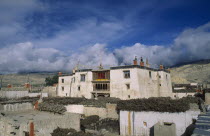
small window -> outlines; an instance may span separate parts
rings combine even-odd
[[[64,91],[64,87],[62,87],[62,91]]]
[[[84,82],[85,82],[85,74],[81,74],[81,80],[79,81]]]
[[[147,122],[143,122],[143,124],[146,128],[147,126]]]
[[[130,95],[128,95],[128,98],[130,98]]]
[[[67,97],[67,92],[66,95]]]
[[[106,84],[96,84],[95,88],[97,89],[95,90],[107,90],[108,89],[108,85]]]
[[[126,84],[126,88],[129,89],[130,89],[130,84]]]
[[[80,91],[80,86],[78,86],[78,91]]]
[[[167,73],[166,75],[166,80],[167,78]]]
[[[161,84],[158,85],[161,86]]]
[[[129,70],[127,71],[123,71],[124,73],[124,78],[130,78],[130,71]]]
[[[64,83],[64,79],[62,79],[62,83]]]
[[[160,74],[159,77],[160,78],[161,78]]]
[[[152,78],[151,71],[149,71],[149,77]]]

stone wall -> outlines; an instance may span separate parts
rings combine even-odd
[[[174,123],[170,124],[166,124],[158,122],[158,123],[154,125],[154,132],[154,136],[176,136],[176,125]],[[152,134],[153,132],[153,131],[151,132]]]
[[[48,93],[48,96],[51,97],[56,97],[57,95],[57,86],[46,86],[48,87],[44,87],[42,91],[42,92],[47,93]]]
[[[25,97],[36,97],[41,95],[42,94],[42,97],[48,97],[48,93],[29,93],[28,91],[0,91],[0,97],[3,98],[15,99]]]
[[[19,103],[9,104],[1,105],[0,103],[0,110],[1,112],[14,111],[21,111],[33,109],[33,105],[31,103],[27,102],[23,103]]]
[[[29,132],[30,130],[30,123],[32,122],[34,125],[34,130],[35,136],[51,136],[52,131],[58,127],[63,128],[72,128],[78,131],[80,130],[80,115],[78,114],[68,113],[64,115],[53,114],[44,112],[39,112],[35,111],[31,112],[30,111],[28,112],[19,112],[12,114],[6,114],[5,116],[1,116],[0,127],[0,134],[3,136],[9,136],[13,135],[10,133],[15,133],[16,135],[17,136],[23,136],[25,135],[24,132]]]
[[[84,114],[86,116],[97,115],[102,118],[109,118],[118,119],[118,115],[116,109],[116,104],[106,104],[106,108],[93,107],[89,107],[81,105],[71,105],[65,106],[67,110],[67,112],[74,113]]]
[[[29,92],[27,91],[0,91],[0,97],[5,98],[11,98],[9,99],[15,98],[19,98],[29,96]]]

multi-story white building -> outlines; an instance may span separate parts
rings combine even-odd
[[[110,69],[100,69],[96,70],[88,69],[76,70],[72,75],[68,76],[59,76],[58,92],[58,96],[79,97],[91,98],[100,97],[114,97],[122,99],[148,98],[149,97],[172,97],[172,88],[171,81],[170,72],[164,69],[161,64],[160,69],[149,68],[147,64],[145,67],[142,58],[139,66],[137,63],[136,57],[133,65],[110,67]]]

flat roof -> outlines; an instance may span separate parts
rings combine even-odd
[[[145,66],[135,65],[124,65],[126,66],[122,66],[110,67],[111,70],[118,69],[124,69],[133,68],[137,68],[149,70],[154,71],[163,71],[168,73],[170,72],[165,69],[161,70],[162,69],[158,69],[150,68]]]

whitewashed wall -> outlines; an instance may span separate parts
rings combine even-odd
[[[29,96],[28,93],[30,92],[26,91],[0,91],[0,97],[5,98],[9,98],[10,99],[15,98],[19,98]]]
[[[194,96],[195,93],[173,93],[173,96],[176,98],[181,98],[189,96]]]
[[[88,71],[84,72],[76,72],[74,76],[75,78],[75,82],[72,82],[71,87],[71,96],[74,97],[80,97],[91,98],[92,96],[91,92],[93,91],[92,76],[92,71]],[[79,80],[81,80],[81,75],[84,74],[85,76],[85,82]],[[80,86],[80,90],[78,90],[78,86]]]
[[[116,104],[108,104],[107,103],[106,108],[94,107],[89,107],[82,105],[69,105],[65,106],[67,110],[67,112],[74,113],[84,114],[86,116],[98,115],[99,117],[104,118],[109,118],[118,119],[118,115],[116,109]]]
[[[142,98],[157,97],[161,97],[159,96],[166,97],[172,97],[172,88],[170,74],[163,71],[151,71],[146,69],[134,68],[128,68],[124,69],[116,69],[110,70],[110,96],[112,97],[116,97],[122,99],[129,99],[129,95],[131,99]],[[129,70],[130,72],[130,78],[124,78],[124,72],[122,71],[126,71]],[[130,84],[130,89],[126,89],[126,84]],[[151,77],[149,76],[149,72],[151,72]],[[167,74],[167,79],[166,77]]]
[[[187,126],[188,126],[192,123],[192,119],[195,118],[197,118],[200,113],[200,111],[189,111],[177,113],[159,112],[142,112],[124,111],[120,111],[120,135],[127,136],[127,135],[138,136],[149,136],[151,126],[152,128],[156,123],[161,122],[166,122],[175,123],[176,127],[176,135],[179,136],[184,133],[185,130]],[[147,126],[144,125],[144,122],[146,122]]]
[[[72,76],[61,76],[60,78],[59,76],[58,85],[58,96],[69,96],[70,94],[70,85]],[[64,83],[62,83],[62,79],[64,79]],[[62,87],[64,87],[64,90],[62,90]]]
[[[10,111],[22,111],[26,110],[33,109],[33,105],[31,103],[27,102],[23,103],[18,103],[10,104],[0,105],[0,111],[5,111],[3,112]]]
[[[65,105],[67,112],[74,113],[84,114],[84,106],[82,105],[67,105],[66,107]]]
[[[28,96],[31,97],[38,97],[39,96],[44,97],[48,97],[48,93],[29,93]]]
[[[91,92],[93,91],[92,78],[92,73],[91,71],[87,71],[85,72],[76,72],[74,75],[70,76],[63,76],[59,77],[58,90],[58,96],[79,97],[91,98]],[[80,82],[81,74],[84,74],[85,76],[85,82],[81,81]],[[64,83],[62,83],[62,79],[64,79]],[[80,90],[78,90],[78,88],[80,85]],[[64,90],[62,90],[62,87],[64,87]],[[72,79],[74,78],[75,80]]]

